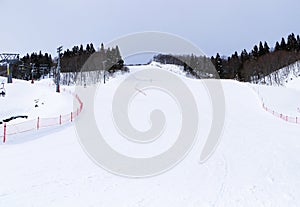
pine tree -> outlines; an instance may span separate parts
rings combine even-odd
[[[79,55],[80,55],[84,54],[84,49],[82,44],[81,43],[79,51]]]
[[[91,54],[95,52],[95,51],[94,47],[92,43],[90,43],[90,52]]]
[[[86,49],[86,53],[89,54],[90,54],[91,50],[90,52],[90,46],[91,45],[87,44]]]
[[[287,50],[286,43],[284,38],[282,38],[280,45],[280,49],[283,50]]]
[[[116,57],[117,61],[118,61],[122,59],[121,56],[121,55],[118,45],[117,45],[115,50],[116,52]]]
[[[241,53],[241,64],[239,70],[237,72],[238,80],[241,81],[246,81],[246,73],[244,67],[245,63],[250,60],[250,53],[249,55],[246,49],[244,49]]]
[[[266,54],[270,52],[270,48],[267,43],[268,42],[264,42],[264,50],[265,54]]]
[[[72,56],[74,56],[78,55],[79,50],[78,46],[74,46],[72,49]]]
[[[197,60],[196,62],[196,57],[192,54],[190,58],[189,65],[190,66],[190,70],[192,70],[196,68],[196,64]]]
[[[281,50],[281,48],[279,42],[277,41],[275,45],[275,51],[277,51]]]
[[[255,45],[252,51],[252,55],[255,60],[259,57],[258,47],[259,46]]]
[[[105,51],[106,57],[106,63],[105,64],[106,68],[105,69],[107,70],[111,68],[113,64],[113,60],[112,53],[110,48],[107,48],[106,53]]]
[[[297,41],[293,32],[292,34],[288,36],[287,46],[287,50],[290,51],[295,51],[297,47]]]
[[[232,73],[231,77],[236,79],[237,77],[238,79],[238,72],[241,66],[241,61],[239,56],[236,50],[235,53],[232,55],[230,63],[231,63],[230,65],[232,68]]]
[[[241,53],[241,58],[242,64],[248,60],[249,60],[249,55],[246,49],[244,49]]]
[[[300,36],[298,34],[297,36],[297,50],[299,53],[300,49]]]
[[[222,60],[218,52],[215,59],[215,65],[216,69],[219,74],[220,78],[224,77],[223,76],[223,71],[224,73],[223,68]]]
[[[265,53],[264,47],[261,41],[259,44],[259,49],[258,54],[259,56],[263,56]]]
[[[104,44],[102,43],[101,42],[100,53],[104,54],[105,53]]]

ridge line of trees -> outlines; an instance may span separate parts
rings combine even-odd
[[[121,56],[118,46],[110,48],[104,48],[103,42],[100,47],[99,51],[96,51],[93,44],[91,43],[84,48],[82,44],[79,46],[75,46],[71,49],[67,49],[61,53],[61,73],[73,73],[73,76],[82,70],[87,71],[93,71],[106,70],[110,74],[120,70],[128,71],[128,69],[124,66],[124,62]],[[53,59],[52,58],[51,54],[46,53],[42,53],[40,50],[39,53],[34,52],[29,55],[28,53],[22,57],[21,57],[19,61],[14,64],[9,65],[13,71],[13,78],[29,80],[36,79],[40,79],[44,75],[50,74],[55,76],[56,69],[57,65],[57,57]],[[6,66],[0,66],[0,72],[6,72]],[[91,58],[88,62],[86,61]]]
[[[124,72],[128,72],[128,68],[124,66],[124,62],[121,56],[118,46],[110,48],[104,48],[104,44],[102,43],[98,52],[95,50],[93,44],[87,44],[85,50],[83,45],[78,46],[74,46],[71,50],[68,49],[61,54],[61,68],[62,76],[61,78],[62,84],[74,84],[74,83],[83,85],[101,82],[106,80],[109,76],[113,76],[115,72],[119,71]]]
[[[82,44],[79,46],[74,46],[71,50],[67,49],[61,55],[61,72],[78,72],[83,69],[87,71],[106,70],[112,73],[123,69],[124,65],[124,61],[122,59],[118,46],[111,48],[105,49],[102,42],[99,52],[95,50],[93,44],[92,44],[87,44],[85,50]],[[90,58],[91,58],[90,62],[96,63],[93,65],[86,62]]]
[[[40,50],[39,53],[34,52],[29,55],[28,53],[20,59],[20,61],[18,64],[16,69],[14,69],[13,73],[13,77],[16,78],[28,80],[35,79],[39,79],[43,75],[49,74],[50,71],[54,64],[52,59],[51,54],[45,53],[44,55]]]
[[[296,62],[296,61],[300,60],[300,36],[293,34],[288,35],[287,39],[281,38],[280,44],[277,40],[274,48],[270,48],[267,42],[260,41],[258,45],[254,45],[253,49],[249,52],[245,49],[239,54],[236,52],[229,57],[220,57],[219,52],[215,57],[211,57],[212,62],[215,66],[221,78],[228,79],[235,79],[240,81],[249,82],[257,82],[272,73],[278,70]]]
[[[244,82],[252,82],[256,83],[272,73],[276,71],[300,60],[300,36],[293,33],[288,35],[287,39],[281,38],[280,42],[276,41],[274,48],[271,48],[266,41],[260,41],[258,45],[254,45],[253,49],[249,52],[245,49],[240,52],[242,53],[234,52],[230,57],[221,56],[218,52],[215,57],[207,58],[209,57],[191,55],[179,56],[160,54],[155,56],[154,60],[161,63],[174,64],[184,66],[184,70],[198,78],[216,77],[212,72],[216,70],[218,74],[221,79],[233,79]],[[211,69],[211,62],[215,69]],[[211,73],[209,77],[207,73]],[[208,58],[210,63],[207,62]]]

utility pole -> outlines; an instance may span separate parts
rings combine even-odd
[[[12,72],[10,68],[10,64],[8,62],[7,65],[7,83],[12,83]]]
[[[56,92],[59,93],[60,93],[60,68],[61,70],[60,65],[60,54],[62,50],[63,47],[61,46],[57,48],[58,58],[57,70],[57,74],[55,75],[57,75],[56,79],[57,77],[56,84]]]
[[[31,75],[32,79],[31,82],[33,85],[34,81],[34,74],[35,64],[34,63],[30,66],[32,66],[31,71]]]
[[[105,63],[108,61],[105,60],[101,63],[103,64],[104,78],[104,85],[106,82],[106,72]]]

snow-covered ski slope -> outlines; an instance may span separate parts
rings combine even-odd
[[[267,113],[262,109],[260,100],[250,84],[239,83],[235,81],[222,81],[226,104],[226,120],[222,137],[220,142],[212,156],[204,163],[199,163],[201,151],[212,122],[210,98],[203,85],[203,81],[186,78],[177,73],[191,90],[197,102],[199,113],[199,123],[198,140],[186,158],[171,170],[158,176],[141,179],[136,179],[121,177],[110,173],[99,167],[90,160],[80,145],[74,125],[69,125],[49,131],[42,131],[16,135],[13,139],[7,138],[7,143],[0,145],[0,206],[26,207],[37,206],[86,206],[155,207],[160,206],[187,207],[218,206],[222,207],[247,206],[300,206],[300,126],[285,122]],[[100,86],[95,97],[95,117],[100,131],[105,136],[108,143],[118,151],[129,156],[149,156],[160,153],[168,148],[174,141],[171,137],[178,133],[180,112],[176,103],[164,94],[154,90],[149,90],[139,93],[134,99],[130,107],[129,114],[132,125],[141,130],[149,128],[149,113],[154,108],[159,108],[166,113],[167,124],[165,132],[167,134],[163,140],[157,140],[148,146],[137,146],[120,136],[114,126],[111,115],[111,103],[114,91],[118,86],[130,73],[112,79],[106,84]],[[287,88],[259,87],[264,94],[265,98],[279,110],[286,110],[292,113],[298,113],[291,109],[289,103],[300,95],[299,91]],[[152,65],[131,67],[131,74],[137,71],[149,68],[156,69],[168,69]],[[1,102],[1,113],[7,107],[12,110],[13,103],[5,103],[5,97]],[[279,103],[277,96],[286,96]],[[15,93],[26,93],[21,88]],[[59,96],[54,96],[53,100],[60,101]]]
[[[39,116],[40,117],[56,117],[63,114],[71,112],[73,109],[72,94],[66,93],[56,93],[54,84],[51,79],[46,79],[39,81],[35,81],[33,85],[30,81],[17,80],[15,79],[13,80],[13,84],[7,84],[6,78],[0,76],[0,83],[4,83],[6,94],[4,98],[2,96],[0,99],[0,120],[14,116],[23,115],[28,116],[28,119],[35,119]],[[19,122],[23,120],[14,120],[13,122]]]

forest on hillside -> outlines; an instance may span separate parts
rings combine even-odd
[[[92,43],[91,44],[87,44],[85,49],[82,44],[79,46],[75,46],[71,49],[67,49],[60,54],[61,64],[61,72],[64,73],[70,74],[75,78],[80,71],[95,71],[106,70],[108,73],[108,75],[120,70],[127,70],[122,59],[118,46],[111,48],[104,48],[103,42],[99,51],[96,51]],[[51,55],[47,53],[43,53],[40,50],[39,53],[34,52],[29,55],[28,53],[22,57],[17,61],[13,64],[10,64],[10,68],[13,72],[12,71],[13,78],[28,80],[37,80],[45,76],[50,74],[54,77],[56,76],[56,72],[57,64],[58,57],[53,59]],[[6,75],[7,65],[1,65],[0,70],[1,74]]]
[[[74,46],[71,50],[69,48],[61,54],[61,72],[78,72],[82,70],[89,71],[106,70],[112,73],[122,69],[124,65],[124,61],[122,59],[118,46],[111,48],[105,49],[102,42],[99,52],[95,50],[93,44],[87,44],[85,50],[83,45],[78,46]],[[90,57],[90,59],[87,63],[87,61]],[[90,63],[94,63],[93,65]]]
[[[286,38],[288,39],[282,38],[279,42],[277,41],[274,47],[271,49],[267,42],[260,41],[258,45],[254,45],[253,49],[250,52],[245,49],[240,53],[236,52],[229,57],[221,56],[218,52],[215,57],[208,58],[203,56],[199,57],[194,55],[176,56],[169,54],[160,54],[154,57],[154,60],[163,63],[183,65],[186,71],[197,77],[206,78],[205,72],[214,71],[211,66],[213,65],[218,74],[221,79],[233,79],[245,82],[257,82],[270,74],[299,60],[300,60],[300,36],[292,33]]]
[[[104,44],[102,42],[99,52],[95,50],[92,43],[87,45],[85,49],[84,49],[83,45],[78,46],[74,46],[71,50],[68,49],[61,54],[61,68],[62,76],[61,80],[63,84],[74,84],[74,83],[83,85],[87,84],[96,83],[100,81],[103,81],[114,74],[114,73],[119,71],[126,72],[128,71],[128,68],[124,66],[124,62],[121,56],[118,46],[111,48],[104,48]]]
[[[294,63],[300,59],[300,36],[293,33],[286,38],[283,37],[271,48],[266,41],[260,41],[259,44],[253,46],[252,51],[242,50],[239,54],[237,51],[228,57],[222,56],[218,53],[212,57],[188,55],[159,54],[153,57],[154,60],[165,64],[172,64],[181,65],[186,72],[192,76],[198,78],[211,78],[232,79],[245,82],[261,83],[264,78],[278,70]],[[69,74],[67,83],[76,77],[80,71],[107,71],[108,75],[120,71],[129,71],[125,66],[118,46],[111,48],[104,48],[103,42],[97,52],[92,42],[85,47],[81,44],[80,46],[75,46],[70,49],[67,49],[60,54],[61,62],[61,73]],[[50,54],[40,52],[38,53],[34,52],[26,55],[19,60],[15,65],[10,65],[14,72],[12,77],[16,78],[29,80],[34,79],[38,79],[52,72],[52,75],[55,76],[57,64],[57,57],[53,59]],[[1,74],[5,74],[6,68],[3,64],[0,68]]]

